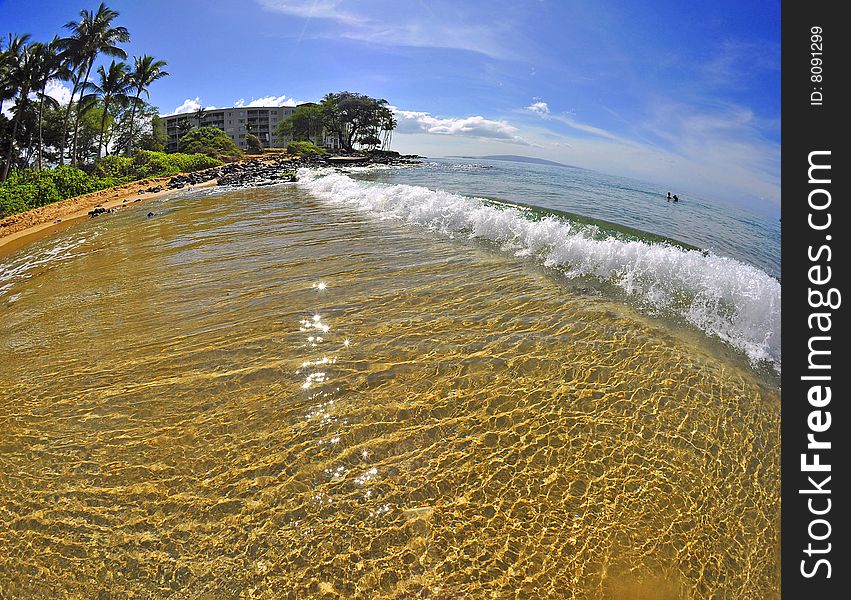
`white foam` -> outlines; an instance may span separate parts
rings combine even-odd
[[[5,263],[0,263],[0,299],[17,283],[30,278],[37,269],[83,255],[77,249],[91,239],[98,236],[97,232],[92,232],[90,238],[82,236],[62,240],[54,245],[35,249],[25,254],[21,254]]]
[[[330,169],[299,169],[299,185],[320,199],[355,208],[382,218],[392,218],[450,235],[460,234],[497,243],[504,249],[520,256],[535,256],[545,265],[561,269],[567,277],[592,276],[619,286],[643,309],[654,313],[678,316],[708,334],[717,337],[746,354],[754,364],[767,362],[780,372],[780,283],[756,267],[727,257],[686,250],[670,245],[595,236],[593,227],[577,226],[566,220],[550,217],[535,221],[526,218],[519,209],[494,207],[482,199],[416,186],[358,181]]]

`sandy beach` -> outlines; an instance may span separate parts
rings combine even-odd
[[[172,178],[189,174],[181,173],[174,176],[168,176],[142,181],[136,181],[64,200],[0,219],[0,258],[7,256],[18,249],[32,242],[63,230],[84,219],[91,218],[88,213],[95,208],[115,209],[131,203],[142,202],[158,198],[180,190],[164,189],[158,192],[145,192],[152,187],[165,187]],[[246,155],[239,162],[245,162],[259,159],[263,163],[281,160],[287,156],[275,153],[266,156]],[[193,185],[194,188],[209,187],[216,185],[216,178],[203,183]]]
[[[143,191],[151,187],[164,186],[172,178],[170,176],[150,180],[133,182],[119,186],[68,199],[4,218],[0,222],[0,258],[4,257],[27,244],[65,229],[84,219],[91,218],[88,213],[95,208],[115,209],[130,203],[147,201],[173,193],[178,190],[165,189],[159,192],[150,193]],[[195,187],[206,187],[215,185],[215,180],[211,180]]]

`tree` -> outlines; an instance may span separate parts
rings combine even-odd
[[[9,138],[7,151],[0,182],[7,180],[15,148],[16,137],[21,118],[29,100],[29,93],[38,87],[39,68],[38,63],[38,54],[32,47],[24,45],[29,35],[14,38],[20,41],[16,45],[17,52],[13,53],[14,60],[6,76],[10,86],[17,91],[17,100]]]
[[[295,141],[307,141],[313,143],[320,143],[323,129],[323,110],[319,105],[311,103],[296,107],[291,115],[279,122],[275,131],[279,143],[288,137]]]
[[[105,135],[106,121],[111,103],[126,104],[129,100],[127,93],[131,88],[132,83],[129,78],[128,67],[123,61],[117,63],[113,60],[106,71],[101,65],[97,72],[99,79],[99,83],[88,83],[85,88],[99,98],[103,105],[103,112],[101,120],[97,157],[100,157]]]
[[[147,139],[151,143],[152,127],[152,121],[158,114],[158,109],[140,98],[137,102],[132,102],[122,108],[115,116],[115,123],[112,129],[113,135],[112,141],[109,145],[113,148],[126,150],[131,147],[138,150]],[[161,147],[158,151],[162,151],[165,147]],[[145,149],[151,150],[153,148],[147,147]]]
[[[83,9],[80,13],[82,19],[78,22],[69,22],[64,26],[71,31],[71,36],[64,41],[69,61],[77,67],[77,75],[72,95],[78,91],[82,94],[86,88],[93,65],[99,54],[126,59],[128,54],[116,44],[128,42],[131,36],[125,27],[112,27],[112,22],[120,14],[101,3],[95,13]],[[76,106],[76,118],[72,146],[72,165],[78,155],[76,150],[81,107],[79,102]],[[69,104],[68,115],[70,115],[71,103]]]
[[[320,104],[323,115],[323,124],[326,129],[336,136],[341,147],[349,152],[353,150],[353,144],[360,141],[362,136],[373,137],[377,131],[392,130],[395,126],[395,120],[386,100],[373,98],[360,94],[345,91],[337,93],[330,93],[325,96]]]
[[[20,36],[9,33],[5,51],[0,45],[0,113],[2,112],[2,108],[5,101],[13,99],[17,95],[18,89],[12,75],[16,69],[22,52],[31,36],[28,33]]]
[[[152,116],[150,123],[150,130],[143,132],[139,139],[139,149],[146,150],[161,152],[165,150],[168,142],[168,138],[165,131],[165,127],[163,121],[156,113]]]
[[[200,127],[192,130],[181,137],[178,143],[179,152],[190,154],[200,153],[217,159],[235,157],[243,154],[223,130],[211,127]]]
[[[193,114],[197,124],[198,128],[202,127],[202,121],[206,114],[205,108],[199,107]]]
[[[36,93],[39,101],[38,122],[38,160],[37,167],[40,171],[43,167],[44,142],[43,129],[43,118],[45,104],[53,108],[59,108],[59,102],[45,93],[47,85],[52,79],[68,79],[70,75],[70,69],[62,53],[63,41],[55,35],[53,40],[47,44],[38,44],[36,51],[38,55],[40,90]]]
[[[134,57],[135,65],[134,71],[130,75],[131,81],[131,85],[135,90],[131,112],[130,119],[131,126],[127,148],[127,154],[132,156],[133,144],[133,131],[132,127],[135,122],[135,112],[143,91],[149,99],[148,87],[155,81],[170,74],[162,69],[168,64],[162,60],[155,60],[153,56],[145,55],[139,57]]]
[[[247,133],[245,140],[248,153],[253,154],[261,154],[264,152],[264,148],[259,138],[255,134]]]

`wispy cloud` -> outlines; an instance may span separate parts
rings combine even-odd
[[[635,119],[629,132],[615,134],[605,129],[576,121],[574,117],[566,113],[555,113],[547,102],[537,98],[522,110],[540,118],[542,123],[561,123],[576,131],[556,131],[548,127],[544,136],[557,156],[566,162],[612,172],[665,181],[691,189],[710,190],[731,194],[738,190],[775,203],[779,202],[779,145],[763,136],[762,131],[775,129],[772,123],[761,123],[750,109],[730,103],[715,103],[698,105],[675,101],[660,96],[648,100],[649,109],[641,119]],[[524,131],[527,138],[536,139]]]
[[[630,141],[622,137],[601,128],[579,122],[570,115],[566,113],[555,113],[550,110],[548,103],[536,98],[536,100],[524,109],[546,120],[557,121],[571,128],[585,133],[623,143],[630,143]]]
[[[358,18],[351,14],[342,10],[343,0],[257,0],[261,6],[270,10],[299,17],[310,18],[330,19],[351,22],[358,22]]]
[[[501,20],[489,18],[484,25],[480,14],[459,16],[458,11],[433,10],[423,3],[415,10],[382,10],[378,16],[368,14],[367,10],[380,11],[380,7],[361,2],[348,2],[344,0],[317,0],[313,2],[293,0],[256,0],[263,8],[284,14],[309,19],[323,19],[333,21],[336,26],[332,31],[318,31],[309,35],[313,38],[348,39],[385,46],[440,48],[468,51],[499,59],[512,59],[518,57],[518,50],[523,44],[509,19]]]
[[[393,108],[397,119],[397,132],[402,133],[426,133],[439,135],[462,136],[483,139],[488,139],[524,145],[533,145],[518,134],[519,129],[508,122],[488,119],[478,115],[459,118],[438,118],[426,112],[400,110]]]
[[[745,40],[737,40],[729,39],[718,45],[710,59],[699,65],[699,73],[705,79],[706,83],[741,89],[748,86],[760,73],[769,72],[780,73],[780,46],[776,43],[757,42]]]

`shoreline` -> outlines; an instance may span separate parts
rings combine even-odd
[[[292,167],[323,164],[334,165],[336,161],[331,157],[297,157],[276,152],[263,155],[246,155],[237,161],[203,170],[130,182],[122,185],[63,200],[0,219],[0,259],[4,259],[14,252],[38,240],[64,230],[90,217],[89,212],[100,206],[106,210],[119,208],[130,203],[145,202],[179,191],[187,184],[195,188],[214,187],[223,181],[222,185],[243,185],[255,177],[268,177],[271,171],[292,163]],[[368,164],[413,160],[417,155],[409,155],[391,159],[369,157],[364,162]],[[165,188],[155,192],[145,191],[154,187]],[[204,179],[204,174],[211,173],[212,177]],[[172,185],[175,179],[183,184]],[[193,183],[199,176],[203,180]]]
[[[121,207],[130,203],[143,202],[161,197],[178,190],[164,189],[158,192],[144,192],[146,188],[166,185],[173,176],[166,176],[153,179],[141,180],[67,199],[24,212],[8,216],[0,221],[0,259],[31,243],[64,230],[79,222],[91,218],[89,212],[99,206],[107,210]],[[213,185],[215,180],[196,185],[199,187]],[[145,186],[141,192],[139,186]]]
[[[145,202],[163,197],[181,190],[167,186],[174,178],[190,177],[223,168],[221,166],[193,172],[186,172],[149,179],[135,181],[63,200],[0,219],[0,259],[5,258],[14,252],[38,240],[55,234],[91,217],[89,213],[96,208],[101,207],[107,210],[119,208],[131,203]],[[250,155],[232,164],[239,164],[258,159],[264,162],[279,159],[279,157],[261,157]],[[204,182],[192,184],[193,188],[213,187],[218,183],[215,177]],[[163,187],[161,191],[154,192],[145,191],[153,187]]]

